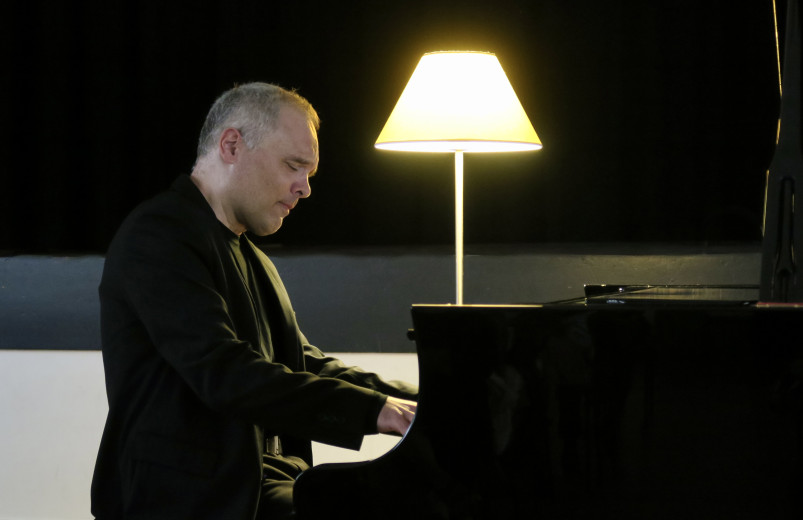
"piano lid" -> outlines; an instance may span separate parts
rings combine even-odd
[[[756,285],[618,285],[604,284],[602,285],[585,285],[584,290],[585,294],[584,303],[591,304],[644,304],[668,306],[701,305],[741,306],[755,304],[759,299],[760,286]]]

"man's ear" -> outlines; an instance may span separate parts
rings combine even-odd
[[[233,128],[228,128],[223,131],[218,142],[218,148],[219,154],[224,163],[231,164],[236,163],[243,148],[245,145],[242,136],[238,130]]]

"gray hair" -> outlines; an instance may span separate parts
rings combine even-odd
[[[200,133],[197,151],[198,160],[216,146],[216,141],[221,132],[227,128],[234,128],[238,130],[249,148],[256,146],[276,125],[280,108],[284,106],[291,106],[301,111],[317,131],[320,125],[320,120],[315,110],[307,100],[295,92],[267,83],[247,83],[233,88],[223,93],[212,105]]]

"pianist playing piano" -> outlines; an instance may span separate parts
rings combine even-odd
[[[246,236],[245,231],[261,236],[274,233],[299,200],[310,195],[309,179],[318,165],[317,114],[304,98],[273,85],[252,82],[227,91],[212,106],[200,135],[197,160],[190,176],[179,176],[170,190],[141,205],[124,222],[108,249],[100,287],[102,347],[109,410],[96,464],[91,492],[93,515],[99,519],[222,519],[283,518],[291,514],[293,485],[297,475],[312,464],[310,440],[358,449],[365,433],[406,433],[415,412],[417,388],[400,382],[390,382],[324,355],[301,334],[288,296],[272,262]]]

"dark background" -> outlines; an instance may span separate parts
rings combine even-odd
[[[20,2],[4,7],[0,23],[3,72],[0,208],[0,253],[102,253],[122,219],[137,203],[167,187],[176,175],[189,172],[194,161],[195,140],[207,110],[218,94],[237,83],[259,80],[297,89],[315,105],[322,119],[320,171],[312,183],[313,193],[267,242],[292,246],[377,246],[448,244],[453,240],[453,156],[375,151],[373,144],[422,53],[438,50],[484,50],[497,54],[545,147],[539,152],[466,156],[466,243],[522,244],[574,242],[654,242],[711,244],[760,241],[765,175],[774,147],[779,98],[772,0],[567,1],[563,0],[283,2],[234,0],[188,2]]]

